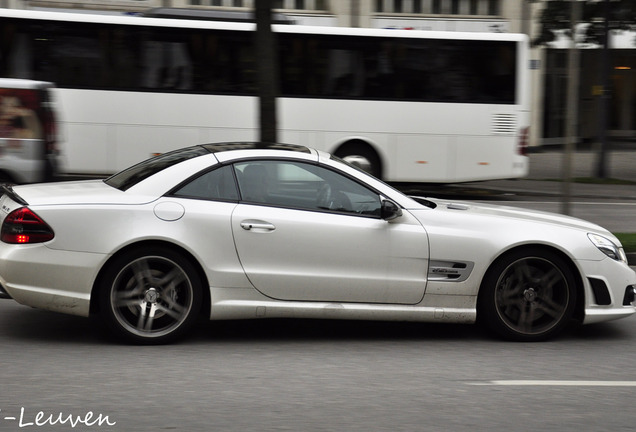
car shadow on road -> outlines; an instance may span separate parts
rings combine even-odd
[[[99,324],[93,319],[88,319],[84,317],[63,314],[37,309],[15,304],[8,308],[3,307],[0,313],[0,338],[34,342],[42,341],[78,344],[104,344],[107,340],[107,336]]]
[[[241,341],[245,342],[270,340],[275,341],[336,341],[419,340],[454,340],[483,339],[489,336],[478,327],[473,325],[406,322],[332,320],[305,319],[264,319],[260,320],[216,321],[200,323],[192,337],[196,340],[227,341]]]
[[[489,338],[479,327],[472,325],[402,322],[330,320],[296,319],[277,319],[210,321],[201,318],[182,343],[236,342],[267,341],[329,341],[422,340],[464,340]],[[21,305],[12,304],[0,309],[0,338],[32,342],[40,341],[79,344],[101,344],[120,343],[110,335],[96,317],[88,318],[29,308]]]
[[[584,325],[574,325],[567,328],[558,338],[568,340],[602,341],[633,341],[633,331],[625,327],[623,321],[613,321],[611,322],[607,322]]]
[[[498,339],[478,325],[464,324],[374,321],[299,319],[255,319],[248,320],[212,321],[200,320],[192,330],[191,334],[182,343],[189,344],[208,343],[280,341],[331,341],[336,342],[393,340],[398,341],[470,341],[481,340],[497,342]],[[120,343],[108,333],[97,319],[62,314],[15,305],[0,310],[0,338],[31,342],[41,341],[77,344],[99,345]],[[631,340],[633,336],[628,327],[612,322],[583,326],[575,325],[565,330],[555,341],[620,341]]]
[[[232,341],[244,342],[270,340],[275,341],[372,341],[386,340],[407,341],[486,341],[506,343],[515,343],[501,339],[488,331],[483,326],[476,324],[465,324],[375,321],[293,319],[265,319],[261,320],[221,321],[200,322],[190,340],[223,342]],[[562,343],[581,341],[623,341],[632,339],[633,335],[617,322],[608,322],[582,326],[574,323],[550,341]]]

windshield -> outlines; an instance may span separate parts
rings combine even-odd
[[[194,146],[159,155],[126,169],[104,180],[106,184],[123,191],[127,190],[145,179],[169,167],[192,158],[211,153],[202,146]]]

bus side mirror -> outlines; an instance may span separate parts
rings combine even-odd
[[[389,221],[401,216],[402,212],[401,208],[394,202],[386,199],[381,201],[381,218],[387,221]]]

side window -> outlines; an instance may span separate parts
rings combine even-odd
[[[231,166],[224,166],[203,174],[179,189],[173,194],[174,196],[199,199],[216,200],[221,200],[238,201],[238,193],[232,172]]]
[[[234,164],[239,184],[241,199],[246,202],[267,204],[277,206],[322,211],[329,211],[379,217],[381,204],[379,195],[347,177],[325,168],[309,163],[282,161],[252,161]]]
[[[324,183],[318,191],[317,202],[318,208],[370,216],[380,217],[381,213],[381,203],[379,195],[356,182],[346,177],[327,169],[321,168]]]

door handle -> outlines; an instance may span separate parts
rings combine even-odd
[[[241,227],[246,230],[254,230],[271,231],[275,230],[275,226],[272,224],[264,221],[256,220],[245,220],[240,223]]]

